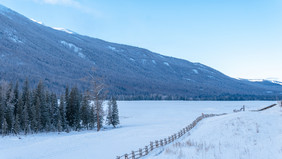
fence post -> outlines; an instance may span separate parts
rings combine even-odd
[[[141,147],[139,150],[139,157],[142,157],[143,156]]]
[[[150,142],[150,150],[153,151],[153,142]]]
[[[147,156],[148,152],[148,146],[145,146],[145,153]]]
[[[125,154],[125,159],[128,159],[128,154]]]
[[[164,142],[164,144],[167,145],[167,139],[165,137]]]
[[[132,151],[132,159],[135,159],[135,153],[136,152]]]
[[[160,146],[163,146],[163,140],[161,138],[160,142]]]
[[[157,139],[155,142],[156,148],[160,147],[159,146],[159,143]]]

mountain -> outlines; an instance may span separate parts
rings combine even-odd
[[[81,35],[65,29],[55,29],[43,25],[11,10],[1,5],[0,8],[0,80],[13,81],[18,81],[21,83],[27,78],[31,81],[31,85],[37,84],[39,80],[43,80],[47,87],[59,93],[68,85],[73,86],[75,85],[83,89],[89,88],[89,82],[82,79],[88,76],[92,67],[96,68],[96,77],[103,77],[105,83],[110,94],[119,95],[120,98],[135,97],[139,99],[155,96],[179,99],[213,99],[232,96],[270,96],[274,97],[282,94],[282,86],[277,84],[260,82],[253,82],[231,78],[214,69],[199,63],[193,63],[185,60],[161,55],[142,48],[108,42],[98,39]]]

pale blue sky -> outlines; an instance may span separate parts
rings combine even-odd
[[[0,0],[0,3],[28,17],[42,22],[46,25],[54,27],[61,27],[69,29],[81,34],[87,35],[109,41],[143,47],[155,52],[170,56],[186,59],[193,62],[199,62],[212,67],[232,77],[253,79],[262,78],[277,78],[282,81],[282,0],[98,0]]]

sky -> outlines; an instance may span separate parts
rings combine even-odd
[[[199,62],[216,69],[227,75],[235,78],[256,79],[276,79],[282,81],[282,0],[170,0],[0,0],[0,4],[10,8],[28,17],[43,22],[46,26],[65,28],[69,29],[77,33],[113,42],[141,47],[165,55],[185,59],[192,62]]]

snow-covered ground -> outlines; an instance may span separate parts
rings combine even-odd
[[[0,137],[0,159],[60,159],[64,158],[71,159],[113,159],[117,156],[131,151],[136,150],[149,144],[149,142],[169,136],[191,123],[194,119],[202,113],[216,113],[231,112],[235,109],[238,109],[245,105],[247,110],[264,107],[274,103],[270,101],[243,101],[235,102],[195,101],[191,102],[187,101],[124,101],[118,102],[120,114],[121,126],[115,129],[108,128],[100,132],[90,131],[63,133],[59,134],[55,133],[45,133],[33,135],[23,136],[19,140],[16,136]],[[259,155],[266,148],[269,152],[264,155],[271,155],[276,159],[278,154],[277,151],[282,151],[277,142],[282,140],[281,136],[276,138],[272,136],[278,133],[282,133],[281,129],[275,129],[272,133],[272,128],[282,122],[277,113],[273,112],[268,112],[268,114],[260,113],[240,113],[214,118],[206,119],[202,122],[191,132],[191,136],[184,138],[183,143],[189,140],[196,146],[190,146],[191,150],[187,148],[190,155],[195,154],[195,158],[205,158],[205,155],[219,156],[222,154],[225,158],[229,158],[231,152],[233,158],[240,158],[240,155],[250,155],[257,151]],[[164,151],[159,158],[171,158],[178,157],[176,153],[170,154]],[[208,151],[198,150],[197,146],[202,144],[210,145]],[[168,147],[172,152],[177,151],[172,145]],[[242,128],[236,125],[242,121]],[[269,144],[271,145],[265,146],[261,143]],[[236,148],[233,154],[232,148]],[[182,151],[187,149],[183,146]],[[245,136],[240,135],[244,132]],[[210,128],[215,129],[208,131]],[[259,133],[256,132],[258,128]]]
[[[185,135],[177,141],[161,149],[157,150],[145,159],[220,159],[282,159],[282,109],[277,106],[261,112],[244,112],[229,114],[224,116],[209,118],[202,121],[192,130],[190,135]]]

